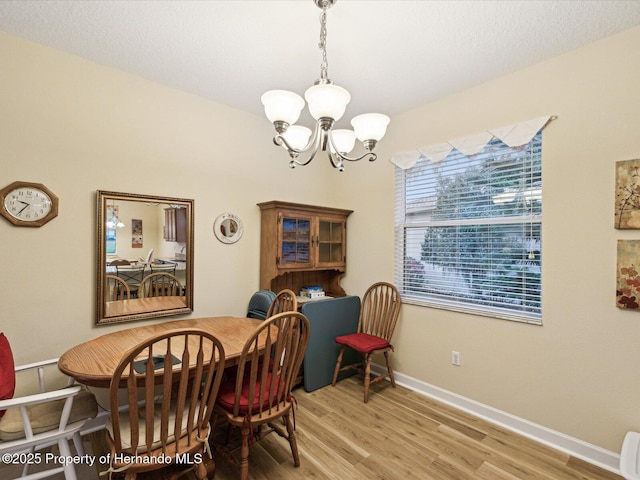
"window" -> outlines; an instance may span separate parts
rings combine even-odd
[[[117,252],[116,246],[117,244],[116,228],[119,222],[118,215],[118,206],[107,206],[106,223],[106,254],[116,254]]]
[[[542,166],[541,162],[542,132],[538,132],[529,143],[521,147],[510,147],[494,137],[480,153],[468,157],[454,149],[442,162],[434,163],[423,157],[411,168],[406,170],[396,167],[396,227],[395,278],[404,302],[409,303],[531,323],[541,324],[541,280]]]

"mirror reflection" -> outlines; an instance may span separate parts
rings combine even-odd
[[[97,265],[98,293],[97,324],[112,323],[188,313],[193,310],[193,200],[113,192],[98,191],[97,228]]]
[[[228,238],[233,237],[237,233],[238,229],[238,225],[236,221],[232,219],[225,219],[221,224],[220,228],[222,235]]]
[[[224,243],[235,243],[241,238],[243,231],[242,221],[236,215],[229,213],[225,213],[219,216],[218,216],[214,224],[214,233],[219,240]]]

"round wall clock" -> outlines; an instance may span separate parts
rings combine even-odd
[[[58,215],[58,197],[44,185],[39,183],[16,181],[0,190],[0,214],[13,224],[17,226],[39,227],[47,223]]]

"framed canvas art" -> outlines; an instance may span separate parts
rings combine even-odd
[[[618,308],[640,310],[640,240],[618,240],[617,245],[616,294],[616,305]]]
[[[132,248],[142,248],[143,244],[142,225],[142,220],[138,219],[132,219]]]
[[[614,224],[616,229],[640,229],[640,160],[636,159],[616,162],[615,195],[615,217]]]

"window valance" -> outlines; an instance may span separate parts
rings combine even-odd
[[[425,157],[436,164],[446,158],[454,148],[466,156],[470,156],[481,152],[494,137],[499,139],[510,147],[517,147],[529,143],[539,130],[545,127],[548,122],[556,118],[555,116],[547,115],[510,125],[493,129],[442,143],[423,147],[410,151],[398,152],[391,157],[390,161],[402,169],[412,168],[421,157]]]

